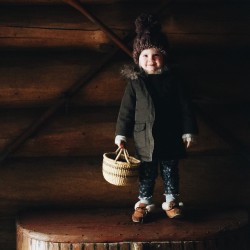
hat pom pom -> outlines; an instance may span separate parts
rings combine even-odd
[[[161,30],[161,25],[157,19],[152,14],[148,14],[142,13],[135,21],[135,25],[136,29],[135,30],[137,34],[138,35],[140,36],[142,34],[148,34],[158,32],[162,31]]]

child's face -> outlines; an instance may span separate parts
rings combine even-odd
[[[139,57],[139,66],[143,68],[146,73],[151,74],[155,74],[159,73],[159,70],[163,68],[164,61],[163,56],[163,55],[158,49],[154,48],[150,48],[142,51]]]

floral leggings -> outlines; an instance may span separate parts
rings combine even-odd
[[[139,173],[139,198],[147,199],[151,199],[152,198],[154,189],[156,177],[158,176],[158,164],[159,162],[161,176],[163,180],[164,184],[164,189],[165,195],[168,194],[178,195],[179,193],[179,177],[178,164],[178,160],[154,160],[151,162],[142,162],[140,166]]]

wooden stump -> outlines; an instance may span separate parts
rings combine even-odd
[[[189,250],[212,250],[216,249],[223,250],[245,250],[249,249],[247,245],[247,233],[248,213],[242,210],[222,211],[186,211],[185,219],[179,220],[169,220],[161,210],[152,215],[152,219],[144,224],[133,224],[131,221],[131,210],[125,209],[108,209],[71,210],[65,211],[39,211],[22,213],[17,220],[17,250],[81,250],[85,249],[102,250],[150,249]]]

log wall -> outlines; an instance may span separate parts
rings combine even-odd
[[[239,207],[250,208],[249,197],[250,193],[249,176],[249,136],[249,71],[247,67],[250,56],[249,48],[250,6],[247,1],[233,1],[217,3],[213,1],[175,1],[162,10],[160,17],[163,21],[163,29],[168,32],[175,65],[180,68],[186,81],[190,84],[193,98],[197,111],[200,133],[197,145],[190,150],[190,157],[182,161],[180,166],[182,198],[186,206],[208,208]],[[105,182],[101,173],[102,153],[115,150],[114,139],[115,122],[121,98],[126,84],[119,74],[121,66],[132,61],[124,52],[118,52],[78,93],[71,97],[24,142],[1,163],[0,172],[1,179],[0,184],[0,247],[7,250],[15,250],[15,236],[14,221],[17,213],[26,208],[46,206],[101,207],[132,207],[137,197],[136,187],[117,188]],[[96,67],[99,61],[115,49],[114,43],[94,24],[72,7],[60,1],[43,1],[0,1],[0,151],[4,153],[10,144],[62,98],[66,96],[71,86],[83,78]],[[84,1],[88,9],[97,16],[121,38],[126,37],[133,28],[134,18],[143,11],[151,10],[157,1],[134,1],[116,1]],[[162,200],[162,184],[159,177],[156,188],[155,199],[159,204]],[[133,144],[131,140],[130,147],[133,153]],[[131,43],[127,42],[129,48]]]

